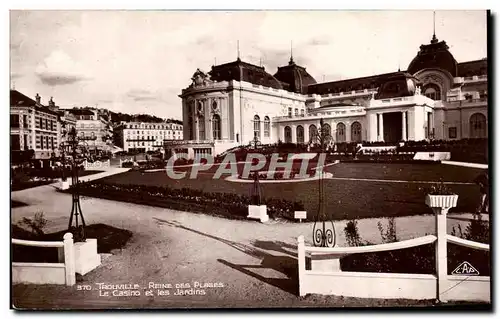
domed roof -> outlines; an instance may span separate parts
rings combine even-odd
[[[283,89],[281,83],[274,77],[270,74],[266,72],[264,67],[261,67],[248,63],[242,61],[238,58],[236,61],[220,65],[213,66],[209,73],[212,80],[219,81],[230,81],[232,80],[248,82],[254,84],[277,89]]]
[[[414,95],[416,91],[416,87],[419,83],[419,80],[410,74],[406,72],[399,72],[394,75],[390,77],[384,82],[383,82],[378,90],[377,94],[375,95],[375,99],[383,99],[401,97],[410,96]]]
[[[430,44],[426,45],[421,45],[420,50],[415,58],[411,62],[408,68],[408,73],[414,74],[421,70],[428,68],[437,68],[445,70],[449,72],[453,77],[457,76],[458,69],[457,66],[457,62],[453,56],[448,50],[449,48],[444,40],[439,42],[434,34]]]
[[[304,67],[297,65],[293,60],[292,56],[287,66],[279,67],[277,73],[273,76],[280,81],[287,84],[284,88],[290,91],[297,93],[306,94],[307,92],[307,87],[317,83],[315,79],[308,73]]]

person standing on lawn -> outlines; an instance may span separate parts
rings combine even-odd
[[[479,206],[477,210],[478,213],[489,213],[489,178],[487,173],[484,173],[480,175],[475,179],[476,184],[480,187],[481,197]]]

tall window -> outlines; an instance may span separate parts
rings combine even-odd
[[[362,140],[361,132],[362,128],[362,127],[360,123],[356,121],[351,126],[351,141],[354,142],[361,142]]]
[[[25,134],[24,137],[24,150],[28,150],[29,149],[28,140],[28,135]]]
[[[440,100],[442,99],[441,95],[441,91],[438,85],[432,83],[427,85],[423,88],[423,94],[427,97],[433,100]]]
[[[24,128],[29,128],[28,117],[27,115],[23,115]]]
[[[484,115],[480,113],[474,113],[470,118],[470,138],[483,138],[487,137],[487,126],[486,119],[485,115]]]
[[[299,125],[296,129],[297,143],[299,143],[303,144],[304,142],[304,130],[303,126]]]
[[[316,142],[317,133],[317,129],[315,125],[310,125],[309,128],[309,142]]]
[[[292,132],[291,127],[287,126],[284,129],[285,143],[292,143]]]
[[[198,140],[204,140],[206,139],[205,132],[205,120],[203,116],[201,116],[198,118],[199,136]]]
[[[212,123],[213,127],[212,126],[213,132],[213,139],[216,140],[220,140],[221,138],[221,122],[220,117],[218,114],[214,114],[212,119]]]
[[[270,137],[270,118],[267,116],[265,116],[264,121],[264,137]]]
[[[258,137],[260,140],[260,117],[257,115],[255,115],[254,118],[254,137]]]
[[[15,114],[11,114],[10,117],[10,127],[13,128],[19,128],[19,115]]]
[[[299,115],[299,111],[298,108],[295,108],[294,115],[297,116]]]
[[[291,117],[292,117],[292,109],[290,106],[288,109],[288,116]]]
[[[322,131],[321,133],[324,138],[325,136],[328,140],[328,137],[331,137],[331,126],[328,124],[323,124]]]
[[[346,141],[345,130],[345,124],[341,123],[338,123],[336,127],[336,141],[339,142],[344,142]]]
[[[11,139],[11,150],[20,150],[20,142],[19,135],[15,134],[12,134],[10,135]]]

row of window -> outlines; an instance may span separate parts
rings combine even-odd
[[[173,132],[174,136],[177,132],[177,131],[160,131],[152,132],[150,131],[145,133],[144,131],[136,131],[136,134],[148,134],[159,135],[167,135],[167,133]],[[134,131],[127,131],[127,135],[135,134]],[[181,131],[180,131],[177,133],[181,134]]]
[[[309,140],[306,142],[319,142],[320,136],[324,136],[327,140],[331,139],[331,126],[328,124],[323,124],[322,129],[318,131],[318,128],[312,123],[309,127]],[[362,125],[358,122],[354,122],[351,126],[351,142],[362,142]],[[335,135],[336,137],[335,142],[346,142],[346,125],[341,122],[337,124],[336,129]],[[304,128],[301,124],[296,127],[296,143],[305,143]],[[284,131],[285,143],[292,143],[292,128],[289,126],[285,126]]]
[[[291,117],[292,117],[292,109],[290,106],[288,109],[288,116]],[[299,116],[299,109],[297,108],[295,108],[294,113],[295,116]],[[305,112],[305,110],[303,109],[300,110],[300,115],[303,116],[304,116]]]
[[[219,115],[218,114],[214,114],[211,119],[212,123],[212,136],[214,140],[220,140],[221,138],[221,119]],[[200,140],[204,140],[206,139],[205,126],[205,121],[203,116],[199,116],[198,119],[198,139]]]
[[[149,129],[170,130],[170,129],[177,130],[182,130],[182,126],[178,125],[170,125],[152,124],[148,125],[140,124],[126,124],[125,127],[127,129],[136,129],[140,128]]]
[[[36,119],[35,124],[35,128],[40,129],[55,131],[57,130],[57,124],[55,120],[50,120],[45,118],[45,119],[40,117]],[[20,115],[16,114],[10,114],[10,127],[13,128],[20,128]],[[27,115],[23,115],[23,128],[30,128],[30,123],[29,118]]]
[[[259,116],[255,114],[254,119],[254,137],[261,138],[261,121]],[[270,118],[267,116],[265,116],[264,119],[264,137],[270,137]]]

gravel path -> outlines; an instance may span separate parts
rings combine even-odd
[[[92,291],[77,291],[76,287],[15,285],[13,290],[14,302],[17,307],[66,308],[99,308],[122,307],[126,308],[163,307],[277,307],[300,306],[353,306],[398,305],[402,301],[365,300],[336,297],[297,297],[297,281],[296,240],[299,235],[306,235],[306,243],[311,244],[312,223],[293,224],[275,221],[265,225],[254,221],[238,221],[159,208],[85,197],[82,201],[82,208],[87,224],[104,223],[132,231],[134,235],[126,247],[106,257],[100,267],[81,278],[77,284],[88,284],[92,286]],[[30,205],[11,209],[12,223],[16,223],[23,217],[32,217],[35,212],[42,210],[49,221],[46,232],[64,229],[67,225],[71,204],[71,195],[56,192],[53,186],[48,185],[12,193],[12,199]],[[396,218],[398,235],[402,241],[434,232],[433,215]],[[96,283],[117,284],[138,284],[142,293],[137,297],[100,296]],[[223,283],[223,288],[204,288],[205,295],[174,296],[175,284],[189,283],[192,287],[196,283]],[[376,219],[365,219],[358,222],[360,233],[365,240],[381,242]],[[158,289],[154,289],[154,297],[144,296],[144,289],[148,288],[150,282],[158,284],[173,284],[169,296],[156,295]],[[464,227],[470,215],[457,215],[449,217],[448,230],[460,223]],[[343,231],[346,221],[335,222],[339,246],[345,246]]]

